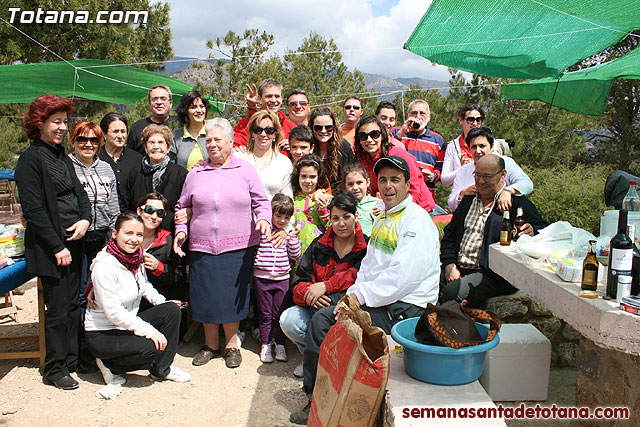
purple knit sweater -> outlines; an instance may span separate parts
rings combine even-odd
[[[264,220],[270,223],[272,213],[270,204],[255,167],[231,154],[230,162],[222,167],[217,168],[210,165],[209,160],[202,166],[194,167],[187,176],[179,199],[176,205],[176,210],[191,206],[193,214],[189,224],[176,224],[176,233],[183,232],[189,236],[189,250],[209,253],[214,255],[257,245],[259,241],[259,233],[255,231],[255,221]]]

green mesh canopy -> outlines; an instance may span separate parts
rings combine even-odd
[[[568,67],[624,39],[630,31],[640,27],[640,1],[599,0],[434,0],[430,7],[403,47],[438,64],[482,75],[511,78],[527,78],[556,77]]]
[[[564,74],[558,79],[547,78],[520,83],[501,85],[501,100],[515,99],[538,100],[577,113],[589,115],[603,115],[605,111],[607,100],[614,78],[640,79],[640,47],[623,56],[623,57],[585,69]]]
[[[101,60],[76,60],[67,62],[56,62],[0,66],[0,103],[28,103],[39,96],[49,93],[65,97],[74,97],[120,104],[133,104],[146,97],[150,88],[156,85],[165,85],[170,87],[175,98],[193,89],[191,85],[169,77],[137,68]],[[222,112],[226,104],[214,101],[209,103],[212,110]]]

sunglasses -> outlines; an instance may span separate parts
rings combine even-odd
[[[87,144],[85,143],[90,143],[93,145],[97,145],[99,141],[99,138],[97,137],[77,136],[76,135],[75,139],[77,142]]]
[[[313,125],[313,127],[314,131],[319,132],[323,130],[329,131],[329,132],[333,130],[334,129],[334,125],[333,124],[325,125],[315,124],[317,125]]]
[[[381,136],[381,131],[379,130],[373,130],[368,133],[364,132],[359,132],[357,136],[359,141],[365,141],[370,137],[374,140],[375,140]]]
[[[156,213],[157,217],[161,219],[165,217],[166,213],[166,211],[165,210],[161,208],[157,208],[150,205],[144,205],[140,207],[145,214],[151,215],[155,213]]]
[[[276,128],[272,126],[264,127],[264,128],[257,126],[255,126],[251,128],[252,132],[256,134],[262,134],[263,130],[267,135],[272,135],[276,133]]]
[[[466,123],[471,125],[475,123],[481,124],[483,121],[483,117],[466,117],[465,119]]]
[[[352,109],[356,110],[360,110],[361,108],[360,106],[356,105],[346,105],[345,104],[344,109],[348,110]]]
[[[292,101],[287,104],[292,107],[297,105],[304,106],[308,105],[309,103],[306,101]]]

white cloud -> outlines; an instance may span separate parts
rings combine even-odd
[[[383,74],[393,78],[402,77],[419,77],[446,81],[449,76],[444,66],[432,66],[429,61],[401,48],[432,2],[421,0],[400,0],[385,14],[374,16],[373,5],[379,6],[380,0],[322,0],[318,1],[300,0],[279,0],[275,2],[264,0],[239,0],[228,2],[206,2],[202,0],[171,0],[171,22],[174,53],[178,56],[207,57],[210,52],[205,46],[206,40],[224,36],[230,30],[240,33],[248,28],[255,28],[273,34],[276,43],[270,52],[281,54],[288,49],[295,49],[312,30],[327,38],[334,38],[339,49],[343,50],[343,60],[350,69],[357,68],[363,72]]]

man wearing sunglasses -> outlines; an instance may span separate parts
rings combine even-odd
[[[278,81],[271,78],[267,78],[261,82],[257,88],[254,84],[247,84],[247,93],[244,98],[247,103],[247,117],[241,119],[233,128],[234,135],[233,142],[233,148],[242,151],[246,151],[246,147],[248,140],[248,131],[247,127],[251,117],[257,110],[258,103],[262,109],[271,111],[278,115],[284,134],[283,140],[288,140],[289,131],[297,125],[286,117],[280,109],[282,103],[282,84]],[[288,149],[288,143],[284,150]]]
[[[448,204],[451,209],[455,211],[464,196],[476,194],[477,189],[473,174],[476,169],[476,165],[481,158],[492,152],[494,144],[494,139],[491,131],[488,127],[482,126],[470,130],[467,136],[467,140],[473,161],[462,166],[456,174],[453,184],[451,193],[448,198]],[[505,178],[506,186],[502,189],[497,202],[500,209],[504,210],[512,208],[512,196],[529,195],[533,190],[533,182],[512,158],[505,156],[501,156],[505,163],[505,169],[506,173]]]
[[[435,182],[440,179],[441,172],[446,149],[446,145],[444,140],[440,134],[432,131],[427,127],[430,120],[430,109],[428,103],[420,99],[416,99],[411,102],[408,107],[408,118],[400,129],[390,132],[394,137],[399,140],[409,153],[415,157],[422,171],[425,182],[431,191],[434,192]]]
[[[342,135],[351,145],[352,149],[354,148],[355,132],[356,126],[363,112],[362,101],[356,96],[350,96],[345,101],[343,105],[343,115],[346,123],[341,124]]]
[[[441,241],[441,252],[440,259],[442,267],[440,290],[440,302],[468,299],[469,306],[482,308],[490,297],[514,293],[518,290],[501,277],[490,270],[488,264],[488,246],[499,241],[503,210],[498,205],[498,200],[506,185],[505,159],[497,154],[490,153],[478,160],[473,175],[477,192],[473,195],[464,196],[453,216],[451,222],[444,228],[444,235]],[[525,223],[517,235],[525,234],[532,236],[548,225],[542,218],[533,203],[524,196],[514,198],[509,210],[511,219],[515,219],[518,208],[522,208]]]
[[[308,126],[309,113],[310,109],[309,101],[306,92],[300,89],[295,89],[287,96],[286,106],[285,108],[289,119],[297,126],[304,125]]]

